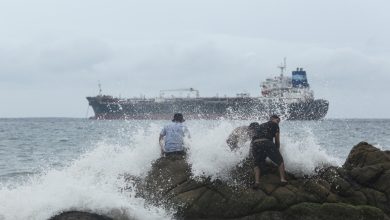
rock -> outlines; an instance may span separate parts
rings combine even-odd
[[[389,200],[390,196],[390,151],[382,151],[365,142],[362,142],[357,145],[353,147],[343,167],[346,169],[350,177],[355,181],[361,185],[369,187],[386,194],[387,200]],[[390,203],[389,201],[386,202]]]
[[[326,187],[319,183],[320,180],[316,180],[312,179],[314,180],[308,180],[308,181],[304,183],[304,190],[310,193],[316,197],[318,202],[322,202],[326,201],[327,198],[330,193],[330,184],[326,182],[326,184],[325,185],[329,187]]]
[[[108,217],[96,214],[84,212],[76,211],[67,211],[55,216],[50,218],[50,220],[113,220],[113,219]]]
[[[367,199],[367,204],[377,207],[383,210],[388,213],[389,212],[390,212],[389,206],[386,206],[387,200],[388,202],[386,195],[383,193],[379,191],[374,190],[374,189],[367,188],[363,188],[359,190],[364,194]]]
[[[378,177],[378,178],[375,182],[371,184],[374,188],[378,190],[386,193],[389,198],[390,198],[390,169],[389,169],[385,171]]]
[[[379,149],[365,142],[360,142],[360,143],[353,147],[344,164],[344,169],[345,167],[348,171],[354,168],[358,168],[365,167],[372,165],[376,165],[381,164],[385,165],[386,164],[385,168],[388,169],[390,168],[390,151],[382,151]]]
[[[298,178],[288,172],[289,185],[280,186],[277,167],[272,164],[267,164],[266,170],[262,171],[260,190],[254,190],[250,187],[253,182],[253,171],[250,159],[246,159],[231,171],[232,182],[217,180],[212,181],[207,177],[193,179],[191,175],[191,168],[184,157],[168,157],[157,160],[152,167],[151,171],[139,187],[140,195],[152,204],[161,205],[168,209],[177,209],[176,217],[182,219],[238,219],[243,220],[260,219],[389,219],[390,209],[390,183],[390,155],[388,151],[382,151],[366,143],[358,143],[351,151],[343,167],[326,167],[318,170],[317,174],[310,177]]]
[[[318,220],[333,219],[367,219],[390,220],[390,152],[380,150],[364,142],[353,147],[346,161],[342,167],[324,167],[317,170],[315,175],[308,177],[295,177],[292,173],[287,173],[289,183],[283,187],[279,182],[278,169],[274,164],[267,164],[265,169],[262,173],[260,189],[254,191],[251,187],[253,180],[253,172],[251,160],[245,159],[231,171],[231,181],[212,180],[208,177],[194,178],[191,173],[191,167],[183,156],[172,156],[161,158],[154,162],[151,170],[144,179],[128,178],[129,182],[137,184],[137,196],[145,198],[148,203],[176,211],[175,218],[180,219],[223,219],[242,220],[267,219],[271,220],[310,219]],[[51,220],[70,220],[77,219],[94,220],[123,219],[115,217],[109,213],[105,216],[83,212],[71,211],[62,213],[51,218]]]
[[[49,220],[135,220],[133,216],[130,217],[126,211],[119,209],[113,209],[103,215],[101,214],[92,213],[88,211],[65,211],[50,218]]]
[[[278,202],[278,206],[281,210],[282,209],[286,208],[292,205],[297,203],[297,195],[286,187],[278,187],[272,194],[272,196],[276,198]]]
[[[287,211],[285,211],[285,219],[294,220],[318,220],[323,220],[330,219],[334,220],[357,219],[368,219],[366,220],[375,219],[389,219],[380,209],[374,207],[368,206],[353,206],[348,204],[342,203],[325,203],[321,204],[315,203],[301,203],[290,207]]]

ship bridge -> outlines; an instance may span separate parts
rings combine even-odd
[[[294,71],[292,71],[292,77],[284,76],[284,72],[286,68],[286,61],[284,58],[284,63],[278,67],[282,70],[279,76],[273,78],[269,78],[260,84],[261,89],[261,93],[263,97],[268,98],[278,98],[289,99],[292,101],[296,100],[297,101],[314,100],[314,92],[310,88],[309,84],[307,80],[306,71],[303,70],[303,68],[298,68]]]

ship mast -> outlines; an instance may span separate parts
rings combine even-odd
[[[286,68],[286,57],[284,57],[283,63],[279,64],[281,65],[277,67],[280,68],[281,72],[280,74],[281,80],[283,77],[283,75]]]
[[[283,81],[284,76],[284,72],[286,68],[286,57],[284,57],[283,63],[279,64],[281,65],[277,67],[280,68],[281,71],[280,76],[279,92],[279,94],[282,98],[284,96],[283,92],[284,84],[284,79]]]
[[[100,96],[102,96],[102,90],[100,81],[98,81],[99,95]]]

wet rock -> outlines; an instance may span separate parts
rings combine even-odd
[[[354,168],[359,168],[366,167],[372,165],[380,165],[380,164],[384,165],[385,169],[389,169],[390,167],[390,151],[382,151],[379,149],[365,142],[360,142],[360,143],[353,147],[345,162],[343,167],[347,169],[348,170],[350,170]]]
[[[386,192],[386,193],[390,198],[390,169],[388,169],[382,173],[375,182],[371,184],[374,188],[380,191]]]
[[[242,161],[236,168],[231,171],[231,181],[216,180],[212,181],[208,177],[192,179],[191,168],[184,157],[173,157],[161,158],[155,162],[149,174],[139,187],[139,195],[152,204],[163,206],[177,211],[176,217],[180,219],[238,219],[243,220],[260,219],[389,219],[390,211],[390,152],[382,151],[364,142],[353,147],[343,167],[326,167],[318,170],[316,175],[310,177],[300,178],[288,173],[289,184],[285,186],[280,185],[277,167],[272,164],[267,164],[266,170],[262,171],[260,190],[253,190],[250,185],[254,182],[252,164],[249,159]]]
[[[389,211],[390,213],[390,207],[385,205],[388,201],[387,198],[385,194],[379,191],[374,190],[374,189],[367,188],[363,188],[359,190],[364,194],[367,199],[367,204],[373,206],[377,207],[383,210],[388,213]]]
[[[251,187],[254,180],[251,159],[245,159],[231,171],[231,177],[230,181],[212,180],[208,177],[192,178],[191,169],[184,156],[173,156],[157,159],[145,179],[126,177],[130,184],[136,184],[137,196],[145,198],[148,203],[176,210],[176,219],[226,219],[241,220],[264,219],[274,220],[301,219],[377,219],[390,220],[390,152],[380,150],[364,141],[353,147],[346,161],[342,167],[325,167],[318,169],[316,175],[308,177],[295,177],[292,173],[287,173],[289,184],[284,186],[280,185],[277,167],[272,164],[267,164],[266,168],[262,173],[260,189],[254,191]],[[86,220],[128,220],[128,217],[114,212],[103,215],[78,211],[66,211],[50,218],[50,220],[73,220],[77,219]],[[131,189],[126,187],[122,190]]]
[[[83,212],[77,211],[66,211],[68,212],[64,212],[49,219],[50,220],[113,220],[113,219],[108,217],[92,213]]]
[[[383,212],[383,211],[375,207],[367,206],[353,206],[348,204],[342,203],[325,203],[321,204],[315,203],[301,203],[290,207],[285,213],[285,219],[294,220],[318,220],[323,220],[330,219],[334,220],[357,219],[368,219],[366,220],[375,219],[389,219]]]
[[[316,197],[318,202],[322,202],[326,201],[327,198],[330,193],[330,184],[326,182],[326,187],[319,183],[319,180],[312,179],[304,183],[304,190],[310,193],[314,196]]]

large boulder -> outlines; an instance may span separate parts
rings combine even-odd
[[[372,146],[365,142],[362,142],[357,145],[353,147],[344,165],[344,167],[355,181],[362,185],[370,187],[385,193],[387,194],[388,198],[390,198],[390,151],[382,151]]]
[[[260,190],[254,190],[250,187],[253,182],[253,173],[250,160],[246,159],[231,172],[232,181],[211,180],[207,177],[194,179],[191,174],[191,167],[183,156],[164,157],[155,161],[149,174],[138,186],[139,191],[138,195],[144,198],[153,205],[157,205],[176,210],[176,217],[186,219],[318,219],[390,219],[390,155],[388,151],[382,151],[366,143],[362,142],[353,148],[343,167],[329,167],[320,169],[315,176],[298,178],[288,172],[289,184],[284,186],[280,184],[277,169],[274,165],[269,164],[261,178]]]

